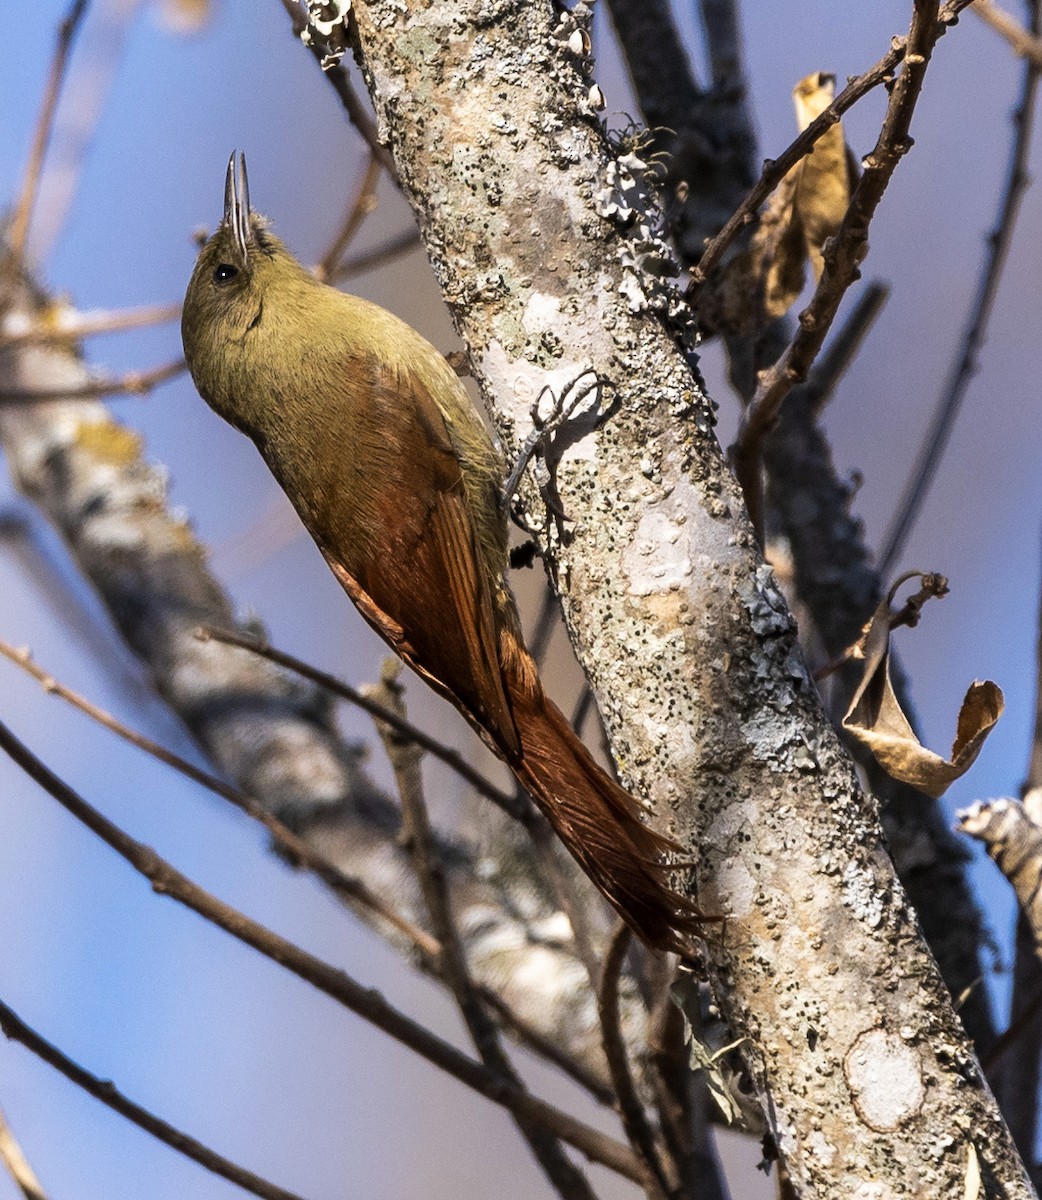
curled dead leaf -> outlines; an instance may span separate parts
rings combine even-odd
[[[843,720],[843,727],[857,743],[869,751],[888,774],[934,798],[938,797],[972,765],[988,735],[1003,711],[1004,702],[1001,690],[991,681],[975,681],[968,689],[959,712],[956,736],[948,760],[921,745],[895,696],[890,676],[889,657],[892,616],[889,597],[877,607],[863,637],[864,673]]]
[[[798,173],[794,204],[794,215],[800,226],[805,252],[810,261],[816,280],[820,278],[823,268],[822,251],[826,241],[837,232],[848,207],[851,190],[848,152],[841,125],[837,122],[817,140],[811,152],[793,170]],[[818,72],[808,76],[797,84],[793,94],[799,128],[802,133],[833,102],[836,77]]]
[[[808,259],[817,280],[823,269],[823,246],[837,231],[848,206],[855,170],[839,121],[817,139],[811,151],[786,174],[760,213],[758,224],[746,248],[732,259],[719,280],[703,289],[698,303],[703,324],[715,331],[752,335],[790,310],[804,287]],[[800,133],[833,102],[835,76],[815,71],[799,82],[793,93]]]

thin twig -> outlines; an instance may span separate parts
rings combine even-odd
[[[903,51],[904,67],[893,83],[883,124],[875,147],[863,164],[863,174],[855,187],[839,230],[824,246],[824,269],[810,303],[800,315],[798,332],[779,359],[759,376],[756,393],[746,410],[732,451],[735,473],[743,489],[754,528],[762,533],[762,475],[761,464],[763,440],[776,422],[782,403],[795,385],[805,379],[851,283],[858,277],[860,264],[867,250],[868,228],[899,161],[913,144],[908,130],[934,46],[945,26],[938,18],[937,0],[915,0],[911,26]]]
[[[112,332],[119,332],[178,320],[181,312],[181,303],[166,305],[157,305],[121,310],[100,310],[81,312],[69,309],[60,310],[52,319],[49,315],[19,330],[5,330],[0,336],[0,351],[15,348],[28,344],[74,341],[87,336]]]
[[[481,1061],[521,1091],[525,1089],[501,1043],[498,1026],[486,1008],[470,974],[466,953],[452,907],[424,796],[421,766],[421,750],[384,722],[376,724],[395,777],[403,812],[403,832],[426,904],[433,931],[441,943],[443,973]],[[571,1163],[557,1139],[516,1113],[518,1127],[554,1189],[566,1200],[594,1200],[594,1194],[581,1171]],[[384,708],[405,720],[399,661],[391,659],[383,665],[381,684],[367,692]]]
[[[314,270],[316,277],[324,282],[332,278],[345,252],[365,220],[377,207],[376,189],[383,166],[375,155],[370,151],[365,171],[339,233]]]
[[[0,1157],[9,1174],[26,1200],[48,1200],[43,1186],[37,1177],[15,1137],[4,1114],[0,1110]]]
[[[12,218],[8,239],[8,247],[12,262],[18,266],[23,264],[29,226],[39,187],[43,164],[53,128],[58,101],[66,73],[73,41],[87,10],[88,0],[74,0],[58,28],[56,44],[33,138],[19,198]]]
[[[442,978],[441,942],[406,917],[361,881],[341,870],[250,797],[136,731],[56,679],[35,663],[27,649],[19,649],[0,639],[0,653],[35,678],[48,693],[57,696],[115,734],[235,805],[265,826],[293,866],[309,870],[339,894],[362,905],[400,931],[417,951],[421,967],[435,977]],[[497,1011],[504,1023],[532,1052],[552,1063],[602,1104],[611,1103],[613,1095],[595,1075],[516,1014],[509,1004],[489,987],[478,984],[482,999]]]
[[[421,245],[418,229],[412,228],[390,238],[370,250],[359,254],[339,264],[330,276],[330,282],[338,282],[381,267]]]
[[[339,894],[364,906],[400,931],[418,952],[423,969],[441,979],[441,942],[406,917],[356,877],[348,875],[249,796],[128,726],[55,678],[33,661],[27,649],[19,649],[0,639],[0,654],[33,676],[49,694],[57,696],[120,737],[241,809],[265,826],[293,866],[309,870]],[[610,1103],[613,1095],[595,1075],[520,1018],[503,998],[486,986],[477,985],[482,999],[498,1013],[506,1026],[532,1051],[552,1063],[601,1103]]]
[[[124,1096],[110,1080],[100,1079],[72,1060],[28,1025],[4,1002],[0,1000],[0,1027],[7,1038],[17,1041],[89,1094],[159,1140],[213,1173],[266,1200],[302,1200],[299,1195],[282,1188],[237,1165]]]
[[[1015,18],[990,0],[974,0],[970,7],[970,11],[995,30],[1007,40],[1015,54],[1032,62],[1036,68],[1042,69],[1042,40],[1037,33],[1030,32],[1018,23]]]
[[[882,544],[879,559],[879,572],[886,575],[902,552],[934,478],[968,387],[979,366],[978,358],[986,333],[1010,248],[1020,206],[1030,182],[1027,167],[1040,76],[1042,67],[1034,58],[1024,62],[1020,98],[1012,116],[1014,131],[1006,178],[995,228],[987,239],[985,255],[975,297],[962,332],[956,342],[957,352],[914,466]],[[1039,21],[1037,6],[1032,7],[1032,35],[1038,37]]]
[[[398,717],[339,679],[269,645],[265,642],[231,630],[206,627],[197,631],[197,636],[204,640],[208,638],[247,650],[310,680],[380,720],[385,721],[399,733],[450,767],[477,791],[524,825],[529,825],[538,818],[535,809],[512,793],[498,788],[473,767],[456,751],[447,747],[409,722]]]
[[[570,722],[577,735],[581,736],[587,719],[593,707],[593,694],[588,682],[584,682],[574,707]]]
[[[599,972],[599,959],[593,914],[604,910],[600,898],[593,899],[585,878],[575,872],[573,862],[565,860],[562,844],[547,821],[534,822],[528,831],[535,854],[536,861],[545,873],[556,899],[568,920],[571,928],[576,954],[585,967],[591,983],[591,987],[595,987]]]
[[[499,1014],[505,1026],[513,1031],[517,1040],[539,1056],[554,1064],[602,1105],[613,1105],[615,1098],[614,1091],[580,1062],[569,1055],[561,1047],[520,1017],[499,995],[488,987],[481,986],[481,996],[485,1003]]]
[[[0,389],[0,406],[25,405],[49,401],[83,400],[121,394],[140,396],[147,395],[157,387],[182,373],[186,368],[185,360],[179,359],[145,372],[132,371],[116,377],[89,378],[80,384],[71,384],[39,389]]]
[[[905,57],[909,37],[894,37],[891,42],[891,48],[875,65],[851,81],[827,108],[776,158],[766,160],[760,178],[717,235],[708,242],[697,266],[691,269],[693,285],[698,288],[719,264],[724,254],[744,227],[755,221],[755,213],[792,167],[809,153],[815,144],[855,103],[879,85],[890,82],[895,70]],[[937,14],[936,21],[939,27],[934,40],[956,21],[960,12],[974,0],[948,0]]]
[[[92,831],[152,884],[155,893],[167,895],[307,982],[494,1103],[538,1123],[591,1159],[639,1183],[643,1176],[631,1149],[544,1101],[516,1088],[389,1004],[376,989],[363,987],[353,977],[295,945],[206,891],[176,869],[150,847],[136,841],[79,796],[41,762],[25,744],[0,721],[0,748],[76,819]]]
[[[60,698],[118,736],[234,805],[266,828],[280,848],[294,865],[308,869],[339,895],[364,906],[404,934],[416,949],[436,963],[442,949],[438,940],[406,918],[361,881],[348,875],[296,834],[254,799],[121,722],[111,714],[60,682],[34,662],[28,649],[16,648],[0,638],[0,654],[35,678],[47,692]]]
[[[807,380],[806,387],[813,404],[813,416],[819,417],[848,369],[857,356],[865,339],[889,296],[889,287],[884,283],[876,281],[868,284],[858,297],[853,308],[824,351]]]
[[[331,83],[351,123],[366,143],[371,153],[397,184],[398,180],[397,170],[388,150],[379,140],[375,123],[356,93],[346,69],[341,63],[328,69],[323,69],[323,74]],[[283,7],[289,16],[298,39],[308,26],[304,11],[296,0],[281,0]],[[323,49],[314,42],[307,47],[322,68]]]
[[[661,1200],[672,1192],[655,1138],[643,1106],[638,1096],[629,1065],[625,1040],[620,1026],[619,1003],[619,980],[632,935],[625,923],[619,922],[612,937],[604,959],[598,995],[598,1009],[603,1047],[618,1100],[618,1106],[623,1125],[648,1174],[645,1185],[650,1200]]]

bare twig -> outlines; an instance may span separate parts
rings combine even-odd
[[[446,881],[432,832],[424,794],[420,762],[422,751],[384,722],[376,723],[394,773],[402,806],[404,833],[435,934],[441,942],[443,974],[455,998],[467,1030],[482,1062],[520,1090],[526,1090],[502,1045],[498,1029],[472,979],[464,947],[452,909]],[[571,1163],[557,1139],[521,1115],[515,1114],[518,1127],[554,1189],[566,1200],[594,1200],[594,1194],[581,1171]],[[382,707],[405,720],[401,685],[398,680],[402,667],[396,659],[385,661],[380,685],[369,692]]]
[[[377,207],[376,189],[380,176],[382,165],[375,155],[370,152],[364,173],[339,233],[316,267],[314,273],[321,281],[327,281],[333,277],[343,255],[365,220]]]
[[[827,108],[776,158],[766,160],[761,177],[717,235],[708,242],[698,265],[691,270],[693,283],[696,287],[705,281],[743,228],[755,220],[755,213],[792,167],[810,152],[817,140],[829,129],[859,100],[879,85],[890,81],[896,68],[905,59],[909,37],[894,37],[891,42],[891,49],[872,67],[851,81]],[[973,0],[948,0],[936,15],[937,29],[932,40],[942,35]]]
[[[0,640],[0,653],[39,681],[46,691],[62,699],[120,737],[235,805],[265,826],[288,859],[297,867],[309,870],[344,898],[362,905],[403,933],[418,952],[424,970],[441,978],[441,941],[408,919],[363,882],[341,870],[249,796],[136,731],[51,676],[33,661],[28,651]],[[613,1096],[603,1083],[560,1047],[520,1018],[503,998],[485,985],[477,985],[482,999],[498,1013],[503,1022],[530,1050],[554,1064],[601,1103],[611,1103]]]
[[[806,389],[813,404],[812,412],[815,417],[820,416],[839,383],[860,351],[862,344],[889,296],[889,287],[881,282],[873,282],[866,286],[857,299],[853,308],[819,359],[806,383]]]
[[[110,1080],[100,1079],[72,1060],[23,1021],[10,1007],[0,1000],[0,1028],[8,1038],[19,1042],[82,1089],[142,1129],[213,1173],[266,1200],[301,1200],[299,1195],[282,1188],[237,1165],[124,1096]]]
[[[0,1157],[9,1174],[26,1200],[48,1200],[43,1186],[37,1177],[15,1137],[2,1111],[0,1111]]]
[[[883,540],[879,558],[879,572],[885,575],[900,555],[932,483],[968,387],[978,368],[978,358],[986,333],[1008,255],[1020,206],[1030,181],[1026,170],[1042,64],[1032,58],[1025,61],[1020,96],[1012,117],[1014,129],[1006,178],[995,227],[988,238],[977,291],[963,330],[955,344],[958,349],[911,474]],[[1039,32],[1038,4],[1032,6],[1031,33],[1036,38]]]
[[[782,404],[794,385],[805,379],[849,287],[858,276],[860,264],[867,250],[867,230],[900,159],[912,147],[909,128],[934,45],[945,27],[938,14],[937,0],[915,0],[911,27],[902,51],[903,69],[893,82],[884,122],[875,147],[863,163],[864,171],[854,190],[838,233],[824,245],[824,270],[811,301],[800,315],[798,332],[778,361],[760,375],[755,395],[746,410],[732,453],[736,474],[741,484],[755,529],[762,530],[762,483],[761,460],[763,440],[775,423]]]
[[[397,716],[335,677],[273,647],[262,641],[231,630],[207,627],[198,631],[197,635],[204,640],[208,638],[253,652],[310,680],[394,728],[399,733],[450,767],[473,788],[521,823],[527,825],[538,819],[533,807],[520,800],[514,793],[498,788],[476,770],[456,751],[447,747],[409,722]]]
[[[571,717],[570,722],[577,735],[581,735],[587,719],[593,707],[593,698],[592,689],[585,681],[577,699]]]
[[[650,1200],[662,1200],[672,1192],[655,1138],[643,1106],[638,1096],[627,1058],[625,1041],[619,1023],[619,981],[631,938],[630,929],[620,921],[612,937],[603,965],[598,997],[598,1011],[605,1054],[618,1099],[619,1111],[628,1136],[647,1170],[646,1189]]]
[[[531,636],[527,640],[529,652],[540,667],[544,665],[545,656],[554,632],[561,623],[561,612],[559,602],[552,588],[547,584],[543,590],[539,612]]]
[[[418,229],[412,228],[390,238],[369,251],[363,252],[339,264],[330,276],[330,282],[338,282],[380,267],[421,245]]]
[[[524,1044],[534,1053],[556,1066],[602,1105],[613,1105],[615,1097],[613,1090],[584,1067],[582,1063],[567,1053],[563,1047],[549,1040],[542,1033],[520,1017],[495,991],[483,986],[480,991],[483,1001],[500,1015],[505,1026],[513,1031],[518,1041]]]
[[[1007,40],[1015,54],[1031,61],[1037,69],[1042,69],[1042,42],[1037,31],[1029,32],[1011,15],[990,0],[975,0],[970,6],[970,12],[977,16]]]
[[[66,342],[97,334],[123,331],[177,320],[181,312],[181,303],[166,305],[158,305],[120,310],[101,310],[81,312],[71,309],[59,309],[53,319],[49,314],[43,319],[17,330],[7,329],[0,335],[0,349],[16,348],[23,345],[47,342]]]
[[[67,68],[73,41],[87,9],[88,0],[74,0],[58,28],[57,40],[30,150],[19,199],[15,209],[8,235],[8,246],[12,261],[20,266],[24,259],[26,240],[39,185],[43,163],[53,127],[57,105]]]
[[[35,678],[47,692],[59,697],[110,731],[197,783],[225,799],[265,826],[279,847],[294,865],[307,868],[339,895],[364,906],[404,934],[421,953],[436,961],[441,951],[439,942],[385,901],[362,882],[342,871],[252,798],[149,738],[130,728],[110,714],[60,682],[35,663],[27,649],[19,649],[0,639],[0,654]]]
[[[638,1183],[642,1178],[640,1166],[629,1148],[527,1092],[520,1092],[495,1072],[467,1056],[389,1004],[377,990],[364,987],[345,972],[307,952],[204,890],[150,848],[132,838],[90,805],[47,768],[1,721],[0,748],[70,813],[150,881],[154,891],[169,896],[280,965],[488,1099],[539,1124],[589,1158]]]
[[[116,377],[87,378],[81,385],[66,384],[52,388],[30,389],[0,389],[0,406],[24,405],[56,400],[85,400],[118,394],[147,395],[157,387],[182,373],[186,368],[185,360],[179,359],[144,372],[131,371]]]
[[[598,937],[595,932],[594,914],[605,912],[602,901],[588,886],[586,880],[562,862],[564,852],[561,843],[546,820],[533,823],[528,832],[534,849],[536,862],[546,874],[555,898],[568,919],[572,933],[577,957],[581,960],[594,987],[599,973]]]

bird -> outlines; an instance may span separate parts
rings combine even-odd
[[[182,337],[187,364],[199,393],[214,411],[253,441],[329,566],[362,616],[433,690],[453,704],[527,791],[573,857],[626,923],[651,948],[687,954],[704,920],[693,901],[672,884],[679,844],[641,821],[642,805],[599,766],[542,686],[537,666],[525,646],[515,600],[508,584],[508,511],[502,495],[505,464],[474,403],[443,355],[418,332],[386,309],[316,280],[250,207],[245,158],[233,152],[227,168],[223,219],[198,254],[183,306]]]

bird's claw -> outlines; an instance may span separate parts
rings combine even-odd
[[[562,390],[560,397],[555,397],[549,384],[542,389],[531,406],[530,412],[533,426],[525,441],[505,484],[502,499],[503,510],[510,512],[523,472],[536,458],[541,460],[533,468],[539,490],[550,512],[561,521],[568,519],[553,484],[553,473],[549,461],[553,437],[591,394],[596,394],[599,406],[602,381],[593,369],[586,369]],[[554,399],[549,415],[544,418],[539,409],[547,395]],[[515,514],[515,520],[528,532],[533,532]],[[589,378],[590,382],[580,386],[583,380]]]

